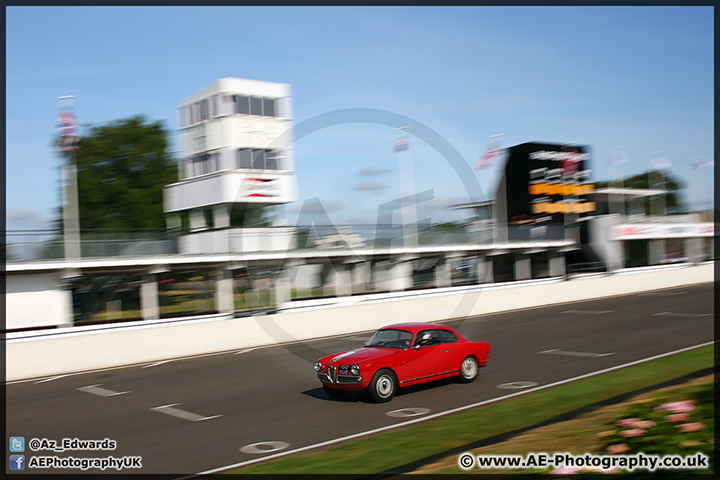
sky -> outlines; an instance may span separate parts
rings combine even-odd
[[[77,119],[84,128],[140,114],[163,122],[173,135],[173,153],[179,157],[177,104],[221,77],[238,77],[291,84],[295,125],[318,116],[348,109],[374,109],[373,115],[345,114],[343,120],[298,139],[294,145],[299,201],[284,207],[283,216],[293,225],[303,204],[309,212],[324,210],[334,224],[374,224],[380,207],[401,195],[400,164],[412,165],[415,192],[430,192],[431,199],[418,205],[418,217],[436,222],[462,220],[471,212],[446,208],[453,204],[490,198],[502,164],[478,171],[471,169],[499,133],[505,147],[527,142],[574,143],[590,146],[594,182],[649,171],[651,158],[664,155],[673,165],[668,171],[685,182],[684,199],[694,211],[712,203],[714,167],[693,171],[691,163],[714,158],[714,7],[478,7],[6,7],[6,229],[45,229],[60,205],[60,160],[50,143],[56,132],[59,96],[74,95]],[[385,120],[402,116],[411,124],[409,153],[395,154],[396,128]],[[621,146],[630,162],[611,167],[607,150]],[[438,149],[438,138],[451,148]]]

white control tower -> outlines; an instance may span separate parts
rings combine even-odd
[[[286,84],[228,77],[219,79],[179,104],[181,147],[181,160],[179,166],[179,182],[165,186],[164,209],[169,216],[169,225],[179,225],[179,213],[188,212],[191,232],[229,229],[231,210],[280,205],[297,200],[297,192],[292,143],[292,110],[290,85]]]

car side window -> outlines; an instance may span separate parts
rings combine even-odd
[[[415,345],[425,346],[436,345],[442,343],[440,335],[440,330],[433,329],[429,330],[423,330],[419,332],[416,337]]]
[[[441,343],[454,343],[459,341],[457,337],[453,332],[446,330],[440,330],[440,335]]]

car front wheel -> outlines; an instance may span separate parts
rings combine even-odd
[[[474,381],[478,374],[479,369],[477,360],[473,356],[468,356],[463,360],[459,377],[460,381],[464,383],[468,383]]]
[[[380,403],[384,403],[390,401],[396,393],[398,383],[395,375],[391,370],[383,369],[375,373],[368,387],[368,392],[373,401]]]

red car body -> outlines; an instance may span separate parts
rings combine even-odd
[[[377,331],[364,347],[324,357],[314,362],[318,378],[328,393],[367,391],[376,402],[390,401],[399,388],[455,376],[464,382],[473,381],[477,375],[478,367],[486,365],[490,348],[489,342],[472,342],[452,328],[443,325],[423,323],[407,323],[387,326]]]

